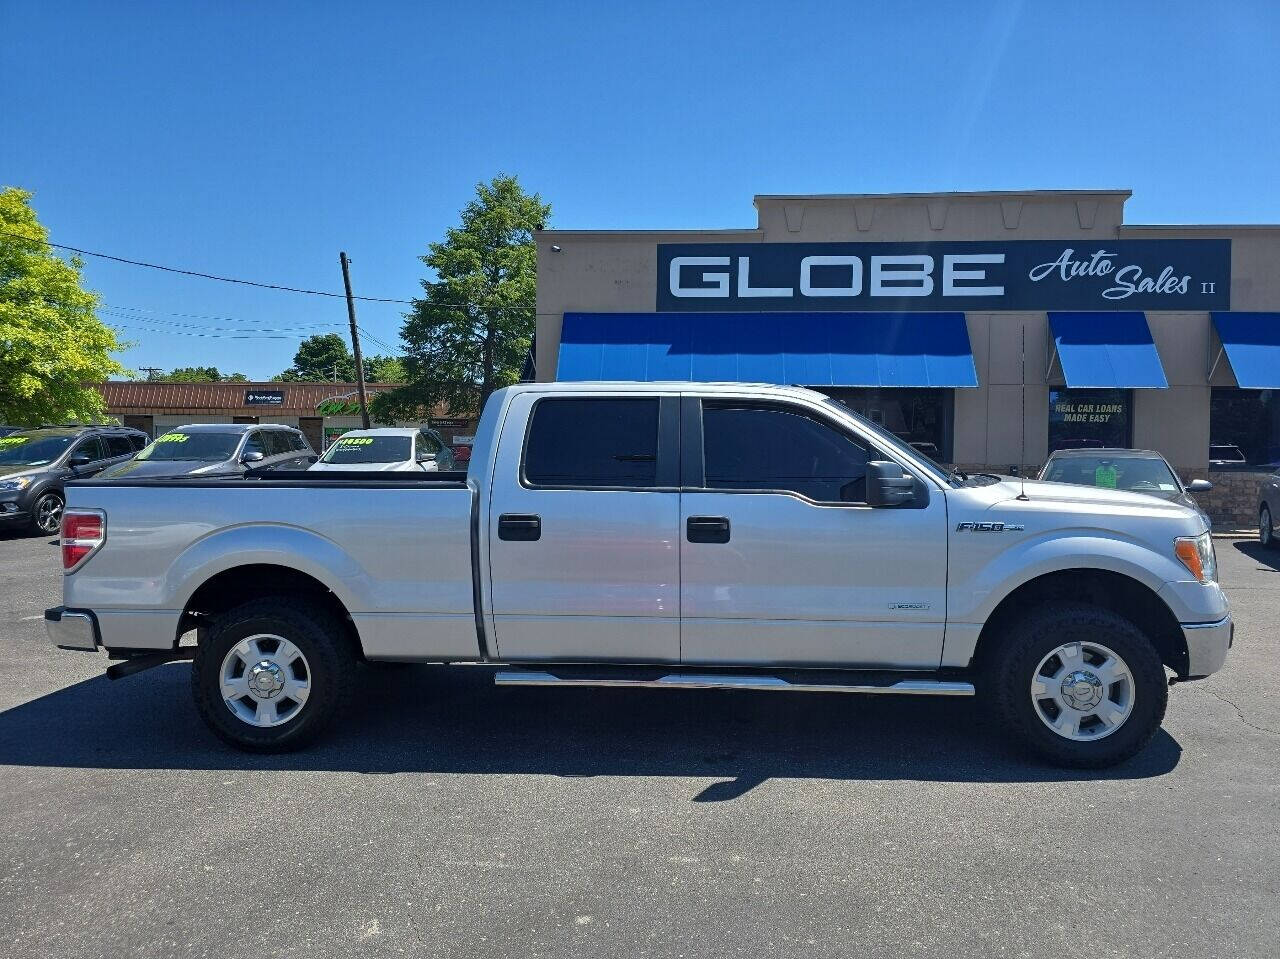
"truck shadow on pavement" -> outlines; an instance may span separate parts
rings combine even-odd
[[[1045,782],[1156,777],[1169,772],[1180,762],[1181,746],[1163,729],[1141,754],[1118,767],[1097,771],[1062,770],[1023,756],[1006,743],[975,700],[723,691],[517,688],[493,687],[490,668],[422,666],[360,670],[349,710],[321,740],[301,752],[277,755],[246,755],[223,745],[206,730],[191,701],[187,664],[173,664],[115,682],[97,676],[0,713],[0,765],[124,769],[355,771],[364,773],[529,774],[565,776],[685,776],[723,779],[696,795],[695,801],[729,801],[770,778],[975,782]]]
[[[1264,547],[1261,543],[1256,541],[1237,541],[1233,543],[1234,548],[1241,553],[1260,564],[1259,568],[1265,571],[1280,571],[1280,549]]]

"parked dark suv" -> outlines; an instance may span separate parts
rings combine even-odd
[[[0,528],[22,526],[43,534],[56,534],[59,530],[64,500],[63,487],[68,480],[92,476],[111,466],[127,461],[148,444],[147,435],[137,430],[107,426],[66,426],[23,429],[0,437]]]

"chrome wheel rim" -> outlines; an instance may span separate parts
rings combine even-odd
[[[298,647],[288,640],[275,634],[257,634],[240,640],[225,656],[219,674],[221,694],[225,704],[238,719],[251,726],[266,728],[281,726],[295,719],[303,710],[309,696],[311,673],[307,660]]]
[[[1033,706],[1039,719],[1057,735],[1072,741],[1094,741],[1110,735],[1120,728],[1132,713],[1135,696],[1135,686],[1132,674],[1124,660],[1112,650],[1098,643],[1078,642],[1060,645],[1042,659],[1033,674],[1030,691]]]
[[[41,498],[37,505],[36,520],[37,524],[41,530],[47,533],[52,533],[60,531],[60,522],[64,504],[55,496],[50,495]]]
[[[1268,507],[1263,507],[1260,512],[1259,523],[1259,533],[1260,539],[1263,545],[1270,545],[1273,535],[1273,526],[1271,514]]]

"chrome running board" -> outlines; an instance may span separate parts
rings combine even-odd
[[[545,671],[512,669],[496,671],[494,684],[502,686],[560,686],[710,689],[739,689],[776,691],[949,696],[974,696],[975,690],[973,683],[958,681],[907,679],[879,682],[863,682],[852,676],[828,681],[807,681],[801,676],[790,678],[765,674],[674,673],[646,677],[604,672],[593,675],[574,672],[561,674]]]

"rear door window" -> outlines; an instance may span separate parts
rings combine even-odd
[[[263,433],[266,448],[268,456],[276,456],[289,454],[293,452],[290,446],[287,434],[281,430],[268,430]]]
[[[539,400],[534,406],[524,450],[524,478],[529,485],[559,488],[650,488],[656,486],[659,410],[659,398],[602,398],[561,398]]]
[[[131,444],[128,436],[122,434],[118,435],[109,435],[102,437],[107,447],[107,458],[113,458],[127,456],[131,456],[135,451],[133,445]]]
[[[746,404],[703,402],[703,423],[705,486],[710,489],[792,492],[818,502],[865,502],[868,449],[846,433],[799,410]]]

